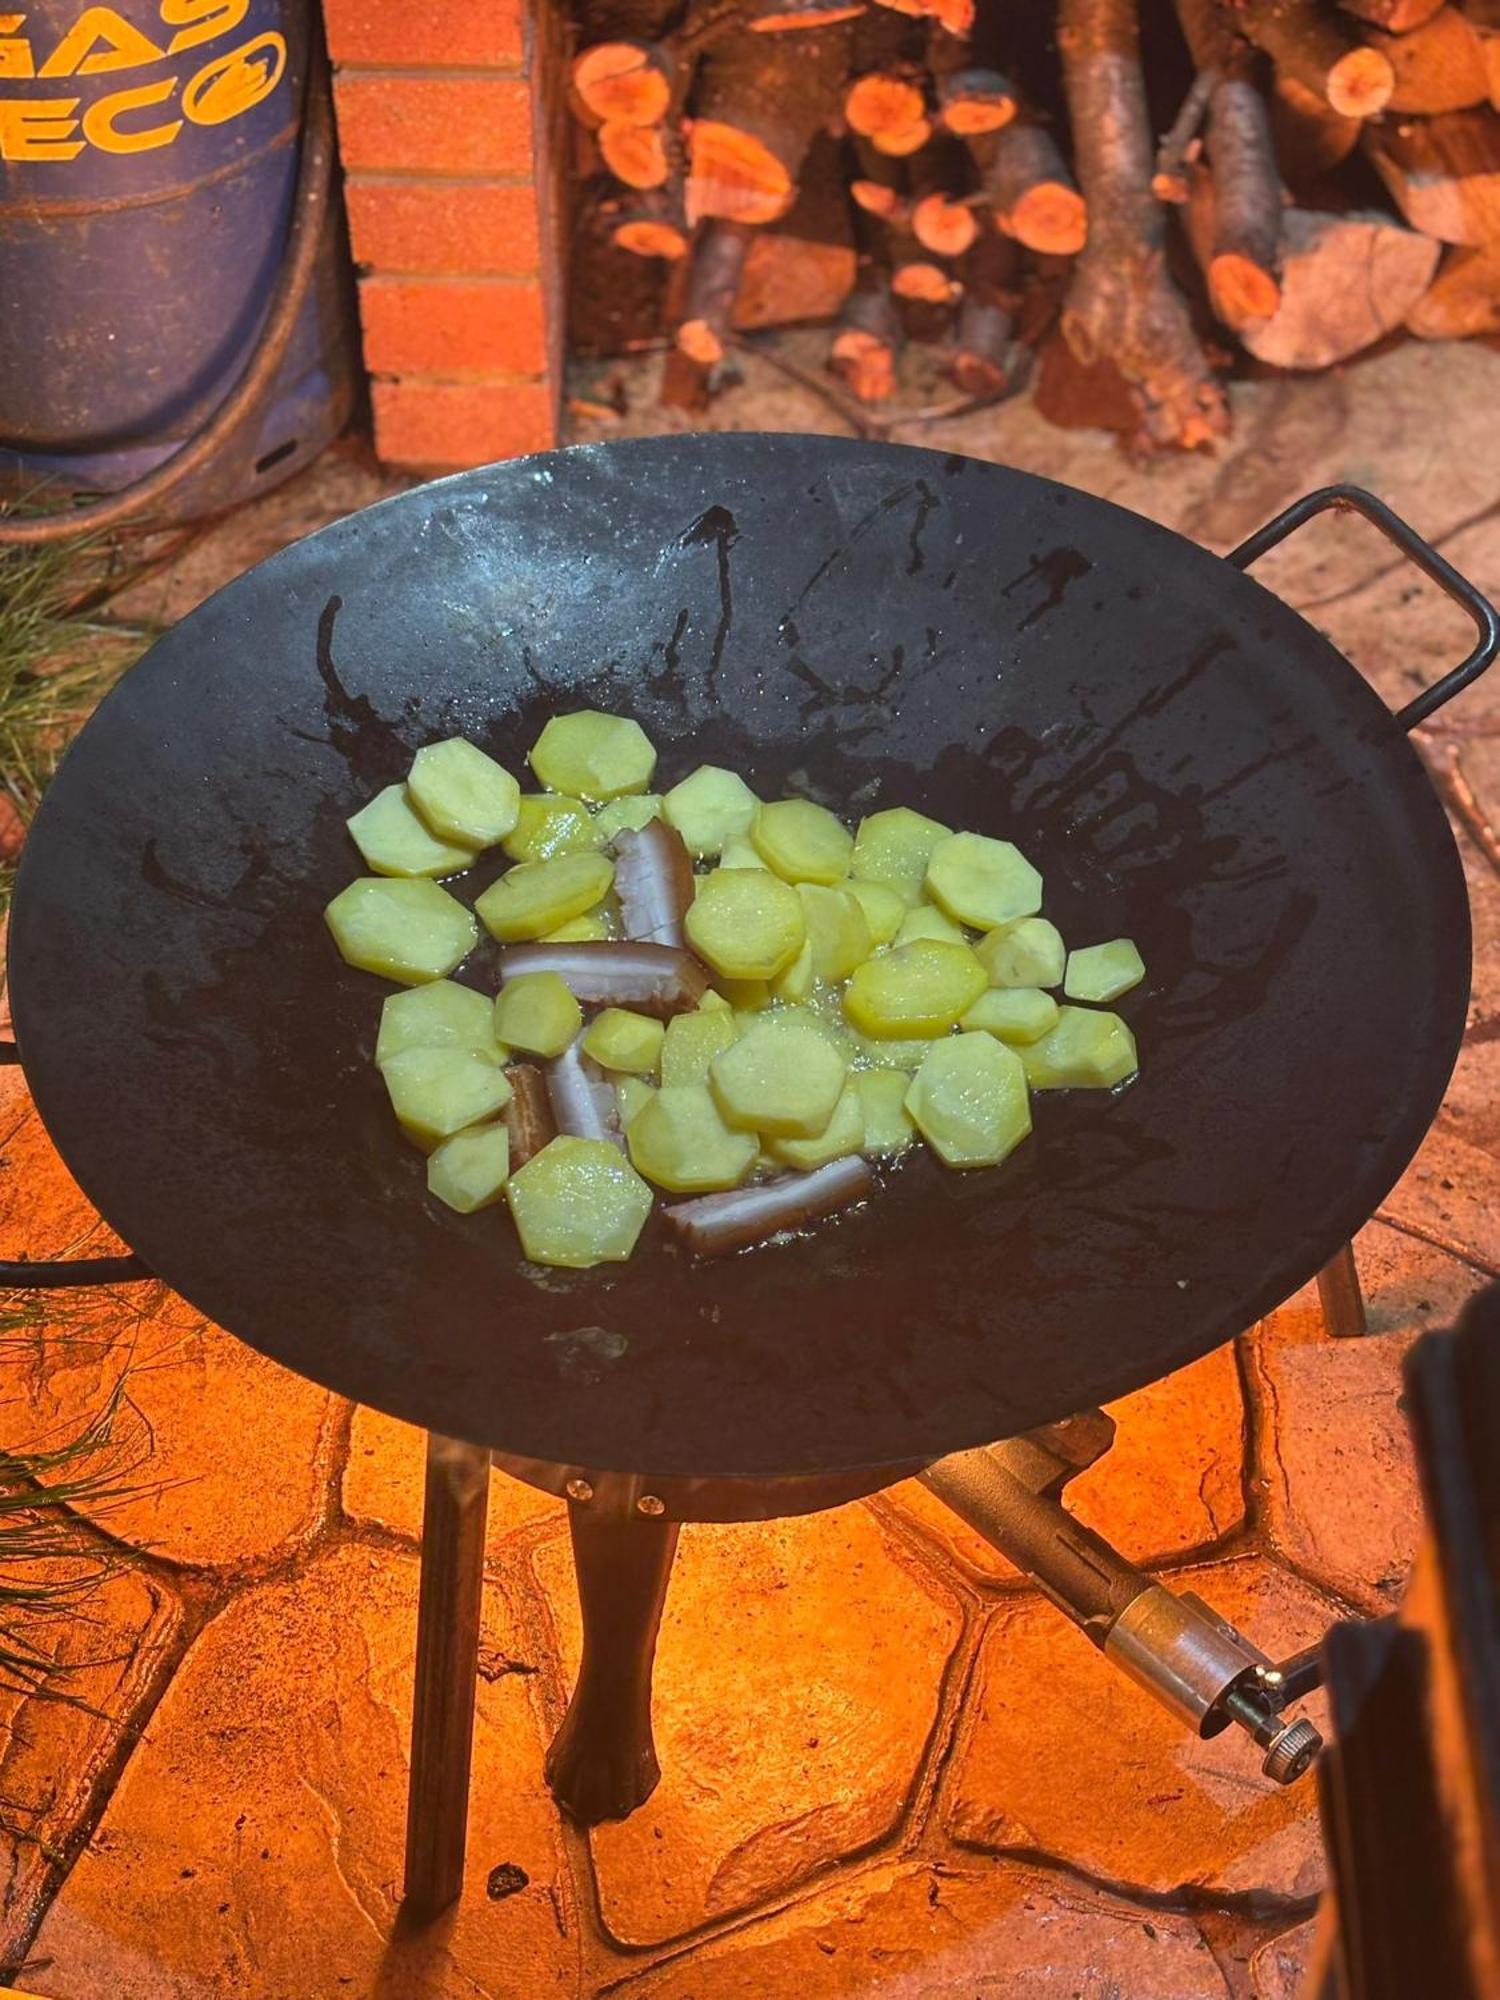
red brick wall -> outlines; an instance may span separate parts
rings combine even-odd
[[[365,363],[370,374],[377,449],[391,463],[434,470],[452,469],[546,448],[557,440],[561,389],[561,196],[553,168],[563,29],[549,0],[532,21],[522,0],[323,0],[352,244],[359,280]]]

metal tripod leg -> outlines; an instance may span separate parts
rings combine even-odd
[[[1362,1337],[1368,1330],[1366,1312],[1352,1244],[1347,1242],[1316,1277],[1320,1303],[1328,1333],[1335,1338]]]

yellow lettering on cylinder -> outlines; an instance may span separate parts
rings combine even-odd
[[[33,52],[29,41],[16,35],[25,18],[24,14],[0,14],[0,79],[29,79],[35,75]]]
[[[160,17],[165,25],[179,29],[168,44],[167,53],[173,55],[233,30],[245,18],[250,0],[161,0]]]
[[[113,93],[94,102],[85,109],[82,122],[85,138],[99,150],[113,154],[131,154],[159,148],[170,144],[182,129],[183,119],[176,118],[164,123],[129,131],[120,131],[114,121],[125,113],[169,100],[176,86],[177,78],[173,76],[148,85]]]
[[[182,101],[187,118],[200,125],[219,124],[242,114],[269,95],[284,72],[287,50],[283,36],[270,31],[205,64],[184,86]]]
[[[78,121],[72,115],[80,101],[76,98],[52,100],[0,100],[0,160],[19,161],[67,160],[82,153],[84,142],[71,137],[78,128]]]
[[[38,71],[43,78],[89,75],[132,67],[160,59],[164,52],[141,31],[109,6],[87,7]]]

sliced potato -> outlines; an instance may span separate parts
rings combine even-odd
[[[1131,1030],[1117,1014],[1064,1005],[1054,1028],[1042,1039],[1018,1051],[1032,1089],[1075,1088],[1109,1088],[1131,1076],[1139,1068],[1136,1046]]]
[[[802,905],[814,976],[821,982],[842,981],[870,955],[874,943],[862,903],[845,888],[802,881],[796,889]]]
[[[875,956],[856,969],[844,992],[844,1011],[855,1029],[876,1040],[942,1035],[953,1026],[989,983],[982,967],[969,946],[938,940],[919,940]]]
[[[969,941],[967,932],[936,906],[924,901],[906,911],[895,934],[894,943],[899,946],[923,939],[935,939],[966,945]]]
[[[471,866],[475,858],[475,848],[436,837],[407,800],[405,786],[397,784],[386,787],[345,823],[366,864],[379,875],[403,878],[449,876]]]
[[[719,977],[716,995],[708,996],[720,998],[737,1013],[753,1014],[769,1009],[775,1001],[769,981],[757,979],[739,979]],[[710,1004],[707,997],[702,1005]]]
[[[1014,1045],[1029,1044],[1038,1040],[1055,1026],[1059,1016],[1059,1007],[1051,995],[1038,988],[992,988],[983,992],[961,1018],[960,1025],[964,1030],[989,1032],[1001,1040]]]
[[[520,863],[498,878],[476,901],[476,912],[492,935],[503,942],[537,939],[595,906],[610,887],[613,877],[613,865],[603,854],[573,853],[542,861]]]
[[[749,832],[752,843],[769,868],[788,883],[837,884],[848,875],[854,839],[834,813],[808,800],[792,799],[764,805]]]
[[[493,1001],[486,995],[448,980],[438,980],[391,995],[383,1003],[375,1054],[377,1066],[408,1049],[417,1047],[454,1046],[498,1064],[507,1060],[507,1051],[496,1039],[493,1026]]]
[[[438,1141],[494,1115],[510,1100],[511,1086],[503,1070],[486,1058],[454,1047],[412,1048],[388,1060],[381,1071],[394,1111],[403,1128],[420,1143]]]
[[[789,966],[770,982],[770,992],[776,1001],[796,1004],[806,1000],[812,992],[815,983],[813,950],[810,940],[805,936],[801,947]]]
[[[1053,988],[1062,982],[1067,953],[1063,940],[1055,925],[1042,917],[1027,916],[993,929],[973,946],[993,986]]]
[[[905,1103],[920,1131],[947,1166],[958,1168],[998,1165],[1031,1130],[1031,1121],[1026,1076],[1020,1055],[985,1033],[963,1033],[934,1044],[910,1085]]]
[[[609,1007],[601,1011],[589,1026],[583,1041],[584,1051],[599,1065],[612,1071],[638,1075],[653,1073],[660,1063],[665,1030],[661,1021],[625,1008]]]
[[[702,878],[684,923],[690,947],[718,974],[731,979],[772,979],[796,958],[806,933],[801,904],[794,889],[769,871],[717,869]]]
[[[812,1137],[823,1131],[833,1113],[846,1078],[848,1064],[815,1023],[776,1015],[754,1022],[733,1045],[715,1057],[710,1067],[709,1084],[725,1122],[736,1130],[759,1133],[769,1137]]]
[[[548,1058],[560,1055],[573,1041],[582,1027],[582,1008],[558,972],[546,971],[522,974],[505,982],[493,1006],[496,1037],[513,1047]]]
[[[542,942],[607,942],[618,935],[618,928],[612,918],[607,905],[603,904],[568,920],[543,936]]]
[[[913,1073],[920,1065],[937,1036],[879,1039],[856,1035],[854,1060],[864,1067],[887,1067]]]
[[[754,1164],[759,1144],[754,1134],[728,1129],[707,1086],[698,1082],[663,1086],[629,1123],[627,1138],[630,1156],[637,1169],[656,1185],[676,1193],[710,1192],[739,1186]]]
[[[1038,912],[1042,902],[1042,877],[1013,843],[964,831],[935,844],[928,861],[926,887],[933,900],[953,919],[985,930]]]
[[[328,904],[324,916],[344,959],[352,965],[410,986],[445,977],[456,968],[478,941],[478,925],[469,909],[429,879],[401,880],[375,876],[356,879]]]
[[[899,807],[876,812],[861,820],[855,839],[850,872],[854,878],[880,883],[898,893],[909,906],[917,903],[922,893],[929,856],[936,843],[952,834],[949,827],[909,808]]]
[[[914,1139],[914,1124],[904,1102],[912,1079],[903,1068],[876,1067],[855,1072],[850,1080],[860,1097],[864,1123],[864,1137],[860,1150],[868,1157],[890,1157],[905,1151]]]
[[[864,1100],[852,1077],[847,1082],[822,1133],[810,1138],[770,1138],[765,1149],[778,1163],[809,1172],[832,1161],[863,1151],[865,1141]]]
[[[864,912],[874,946],[891,943],[907,913],[907,901],[899,892],[883,883],[851,878],[846,886],[848,893],[854,897]]]
[[[717,858],[730,840],[747,835],[761,805],[756,796],[736,773],[720,767],[703,764],[663,796],[663,816],[678,832],[691,853],[698,858]]]
[[[725,843],[719,858],[720,865],[729,868],[765,869],[767,865],[747,835],[737,835]]]
[[[733,1010],[732,1003],[724,994],[714,988],[710,988],[699,1003],[698,1011]],[[759,988],[763,982],[741,982],[752,988]],[[727,985],[734,985],[736,982],[722,982]]]
[[[1074,950],[1068,956],[1063,985],[1065,997],[1079,1001],[1101,1003],[1111,1001],[1138,985],[1145,976],[1145,968],[1139,950],[1132,939],[1121,938],[1106,943]]]
[[[641,1077],[629,1075],[621,1075],[616,1078],[615,1091],[621,1129],[626,1129],[638,1112],[656,1096],[656,1089]]]
[[[606,841],[597,820],[579,799],[546,795],[522,795],[515,826],[499,845],[512,861],[542,861],[573,853],[597,851]]]
[[[509,1178],[504,1192],[527,1258],[547,1266],[586,1269],[603,1262],[622,1262],[629,1257],[654,1203],[651,1190],[614,1143],[563,1136],[555,1138]]]
[[[773,1018],[783,1022],[804,1022],[813,1027],[847,1062],[852,1064],[858,1052],[857,1039],[843,1016],[841,994],[836,989],[817,985],[807,1002],[776,1008]]]
[[[624,830],[638,830],[661,815],[662,799],[658,794],[642,793],[622,796],[600,807],[593,815],[594,827],[603,840],[608,841]]]
[[[661,1080],[664,1088],[706,1083],[711,1060],[737,1038],[738,1030],[734,1014],[727,1008],[710,1008],[675,1016],[667,1025],[661,1051]]]
[[[427,1160],[427,1183],[429,1192],[459,1213],[472,1213],[496,1201],[502,1193],[509,1172],[509,1134],[503,1122],[460,1131],[437,1146]]]
[[[544,786],[554,792],[595,802],[607,802],[623,795],[645,793],[654,772],[658,753],[636,721],[594,710],[583,710],[550,718],[528,756],[531,767]]]
[[[424,746],[416,753],[405,785],[410,801],[435,836],[477,849],[491,846],[513,830],[519,817],[520,785],[504,767],[462,736]]]

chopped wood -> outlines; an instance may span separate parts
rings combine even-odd
[[[735,330],[748,330],[835,317],[855,278],[855,252],[846,235],[832,241],[820,234],[796,231],[796,211],[783,225],[753,232],[730,322]]]
[[[861,176],[850,183],[849,191],[852,199],[863,212],[884,222],[897,226],[905,226],[909,223],[910,203],[904,194],[898,189]]]
[[[1493,108],[1500,109],[1500,0],[1460,0],[1463,11],[1479,38],[1488,82],[1488,100]]]
[[[931,19],[953,36],[966,37],[973,27],[975,8],[974,0],[878,0],[878,4],[892,12],[919,19]]]
[[[716,219],[701,230],[692,250],[692,261],[683,315],[675,334],[676,345],[698,365],[709,368],[723,359],[729,328],[751,239],[750,225]]]
[[[1062,318],[1063,336],[1085,366],[1108,357],[1130,383],[1137,413],[1139,442],[1147,446],[1193,448],[1209,442],[1227,427],[1225,403],[1194,332],[1185,302],[1165,268],[1165,213],[1150,193],[1153,149],[1139,58],[1139,24],[1134,0],[1060,0],[1059,41],[1081,188],[1088,205],[1087,237],[1072,278]]]
[[[958,295],[959,287],[952,275],[934,262],[918,258],[898,261],[893,266],[891,289],[898,298],[933,305],[947,305]]]
[[[1247,323],[1238,330],[1243,345],[1257,359],[1278,367],[1305,370],[1330,367],[1365,349],[1402,324],[1430,284],[1441,250],[1436,243],[1371,210],[1334,215],[1291,209],[1283,217],[1283,257],[1280,305],[1270,318]]]
[[[745,31],[716,41],[703,57],[695,87],[695,117],[690,132],[685,201],[689,223],[711,218],[754,224],[774,221],[791,209],[808,147],[836,101],[837,85],[847,69],[852,24],[844,23],[804,34],[757,36]]]
[[[856,19],[866,11],[864,0],[852,5],[834,5],[820,4],[820,0],[810,0],[810,5],[784,5],[762,12],[746,24],[756,33],[775,33],[829,26]]]
[[[1500,244],[1484,246],[1460,246],[1449,249],[1432,284],[1404,319],[1405,327],[1421,339],[1462,339],[1500,332]]]
[[[1009,385],[1019,256],[1014,243],[991,230],[983,233],[969,251],[960,266],[964,292],[958,318],[951,368],[955,381],[966,394],[977,399],[990,399],[1002,394]]]
[[[640,190],[654,189],[665,185],[671,177],[671,164],[662,127],[628,125],[606,120],[595,134],[601,157],[611,173],[626,186]]]
[[[1227,325],[1237,328],[1250,320],[1268,318],[1278,307],[1282,194],[1265,100],[1253,79],[1257,62],[1249,45],[1239,37],[1219,0],[1177,0],[1178,17],[1200,77],[1207,76],[1205,148],[1213,195],[1211,226],[1199,250],[1214,313]]]
[[[673,59],[669,51],[653,44],[621,40],[597,43],[581,51],[572,64],[570,80],[578,99],[597,119],[628,126],[648,126],[661,122],[672,100]]]
[[[1335,111],[1361,118],[1373,117],[1387,105],[1395,82],[1389,60],[1378,50],[1357,41],[1352,25],[1321,9],[1315,0],[1237,0],[1234,16],[1244,36],[1271,57],[1277,67],[1323,97]]]
[[[1413,228],[1447,243],[1500,244],[1500,119],[1488,108],[1392,122],[1364,135],[1368,154],[1404,217]]]
[[[608,235],[616,247],[638,256],[676,260],[687,254],[689,235],[683,213],[680,190],[670,185],[655,189],[630,191],[611,202]]]
[[[1339,0],[1339,4],[1345,12],[1394,34],[1404,34],[1418,27],[1439,10],[1445,0]]]
[[[944,75],[939,81],[937,91],[940,123],[957,136],[970,136],[999,130],[1012,121],[1017,111],[1015,88],[1004,75],[993,69],[969,66]]]
[[[1158,200],[1174,205],[1186,203],[1189,193],[1189,166],[1199,150],[1198,141],[1208,112],[1209,100],[1219,79],[1217,70],[1211,67],[1200,67],[1173,123],[1158,145],[1151,189]]]
[[[1017,120],[997,133],[982,138],[973,149],[980,165],[983,190],[1001,230],[1026,246],[1041,253],[1072,254],[1081,249],[1088,233],[1087,207],[1054,140],[1043,125]]]
[[[830,366],[860,402],[871,403],[887,400],[896,390],[895,366],[903,338],[900,316],[892,299],[889,268],[883,260],[862,259],[856,281],[841,309],[839,326],[830,349]]]
[[[1268,104],[1275,157],[1284,177],[1295,188],[1317,183],[1354,152],[1363,129],[1363,120],[1333,111],[1322,96],[1285,74],[1276,76]]]
[[[1402,34],[1373,33],[1370,40],[1389,60],[1396,81],[1387,106],[1391,112],[1431,114],[1465,109],[1489,102],[1490,84],[1482,41],[1474,26],[1456,6],[1445,6],[1422,25]]]
[[[969,154],[961,142],[949,135],[940,134],[913,158],[908,171],[913,202],[909,226],[918,243],[935,256],[954,259],[969,249],[979,232],[979,222],[969,198],[972,182]]]
[[[913,74],[896,72],[874,72],[855,78],[844,93],[843,105],[845,121],[852,132],[874,139],[884,131],[906,131],[925,117],[925,95],[920,83]]]
[[[905,127],[888,129],[874,136],[871,143],[879,151],[891,158],[905,158],[917,152],[928,143],[932,135],[931,123],[924,117]]]

